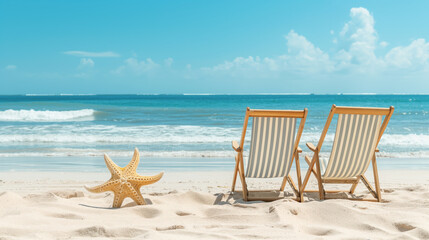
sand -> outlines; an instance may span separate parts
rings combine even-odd
[[[243,202],[239,195],[230,195],[229,190],[232,178],[232,172],[167,172],[159,183],[141,188],[148,205],[138,206],[128,199],[120,209],[111,209],[112,193],[93,194],[84,190],[83,185],[94,185],[102,183],[109,178],[108,173],[0,172],[0,239],[86,239],[90,238],[105,239],[303,239],[429,239],[429,170],[386,170],[380,172],[383,203],[353,201],[341,199],[318,201],[316,195],[306,195],[306,203],[299,203],[293,200],[290,193],[287,198],[271,202]],[[280,179],[271,179],[267,181],[249,181],[249,188],[255,189],[279,188]],[[356,192],[357,196],[372,197],[361,183]],[[329,189],[338,189],[342,186],[332,185]],[[316,187],[313,179],[309,186]]]

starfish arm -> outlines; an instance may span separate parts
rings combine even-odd
[[[113,191],[114,188],[119,184],[120,180],[116,180],[112,181],[109,180],[109,181],[105,183],[98,186],[92,187],[83,186],[89,191],[95,193],[99,193],[107,191]]]
[[[132,159],[124,169],[124,174],[126,175],[130,175],[136,172],[138,165],[140,161],[140,159],[139,152],[137,148],[135,148],[133,157],[132,158]]]
[[[130,194],[128,196],[134,200],[138,205],[146,205],[146,203],[140,192],[140,189],[135,185],[130,184],[132,183],[127,182],[126,187],[127,187]]]
[[[115,208],[120,208],[125,198],[124,194],[121,192],[115,192],[114,195],[114,199],[112,207]]]
[[[156,182],[159,181],[162,177],[164,173],[165,172],[162,172],[158,174],[153,176],[141,176],[137,174],[135,176],[129,177],[128,176],[128,181],[132,183],[133,184],[137,184],[138,186],[142,186],[151,184]]]
[[[119,178],[120,178],[122,170],[119,166],[114,163],[106,153],[104,156],[104,157],[107,168],[108,168],[112,175],[112,177]]]

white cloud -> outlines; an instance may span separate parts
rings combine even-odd
[[[265,76],[270,73],[276,73],[279,69],[282,62],[281,60],[278,61],[273,59],[267,58],[262,59],[258,56],[254,57],[251,56],[247,57],[238,57],[231,61],[226,61],[213,67],[202,68],[203,73],[212,75],[225,74],[235,77],[236,76],[245,77],[250,78],[261,77]],[[190,69],[190,67],[187,68]]]
[[[389,43],[385,41],[381,41],[383,42],[380,42],[380,46],[383,47],[383,48],[388,46],[389,44]]]
[[[254,72],[279,72],[283,71],[302,72],[328,72],[333,70],[333,64],[330,60],[328,55],[314,45],[304,37],[291,30],[287,36],[285,36],[287,49],[288,54],[283,55],[273,58],[260,58],[259,56],[239,57],[236,58],[232,61],[226,61],[223,63],[210,68],[202,68],[206,72],[220,72],[233,71],[235,75],[240,72],[254,76]]]
[[[328,71],[328,72],[333,70],[333,65],[328,54],[325,53],[320,49],[316,47],[309,41],[303,36],[299,35],[292,30],[286,37],[288,50],[288,55],[281,56],[282,59],[287,59],[287,67],[292,70],[306,71],[310,70],[311,72]]]
[[[147,58],[146,60],[141,60],[141,61],[136,58],[132,57],[134,58],[129,58],[125,60],[125,64],[117,68],[116,70],[112,71],[112,73],[119,74],[127,72],[129,72],[133,73],[137,75],[148,73],[159,68],[161,66],[160,65],[154,62],[151,58]]]
[[[376,36],[376,32],[374,28],[374,20],[372,16],[367,9],[361,7],[357,8],[351,8],[350,13],[351,20],[345,24],[339,35],[351,37],[352,41],[365,43],[371,45],[375,42],[377,38]]]
[[[166,59],[165,58],[164,62],[167,67],[171,67],[171,65],[172,65],[174,61],[173,58],[170,57]]]
[[[392,49],[386,54],[385,59],[386,63],[391,66],[398,68],[425,68],[429,67],[429,43],[424,39],[418,39],[413,41],[410,45],[404,47],[400,46]]]
[[[220,71],[226,71],[234,69],[241,70],[255,69],[256,70],[260,68],[260,58],[258,57],[252,58],[254,57],[250,56],[246,58],[242,57],[238,57],[236,58],[232,61],[225,61],[224,63],[217,65],[212,68],[208,68],[205,70]]]
[[[91,58],[81,58],[80,65],[79,63],[79,68],[90,68],[94,67],[95,63],[94,62]]]
[[[119,57],[120,55],[114,52],[109,51],[105,52],[96,52],[78,51],[67,51],[62,53],[69,55],[80,57],[102,57],[106,58],[111,57]]]
[[[340,36],[345,38],[345,40],[350,42],[350,46],[347,52],[350,56],[350,63],[357,65],[371,65],[376,63],[377,59],[375,55],[374,51],[376,47],[377,39],[377,34],[374,27],[374,20],[372,16],[367,9],[361,7],[359,8],[351,8],[350,13],[351,20],[345,24],[341,32],[340,31]]]
[[[5,68],[5,70],[12,71],[17,69],[17,66],[15,65],[7,65]]]
[[[385,41],[379,42],[378,35],[374,26],[375,22],[373,17],[367,9],[363,8],[352,8],[350,11],[350,20],[346,23],[338,34],[338,38],[334,36],[333,43],[339,48],[329,54],[317,47],[305,37],[291,30],[286,37],[287,53],[278,55],[277,57],[264,58],[259,56],[237,57],[231,61],[226,61],[215,66],[202,68],[203,72],[212,74],[217,73],[227,74],[231,76],[252,77],[256,78],[261,76],[265,78],[275,76],[284,77],[289,75],[298,73],[304,76],[317,76],[317,74],[329,73],[329,76],[338,76],[350,78],[356,78],[360,74],[366,78],[371,75],[375,76],[393,72],[396,70],[407,69],[411,69],[414,71],[429,71],[429,43],[424,39],[418,39],[413,41],[410,45],[406,46],[393,47],[386,55],[376,56],[376,48],[386,48],[389,44]],[[335,33],[332,29],[329,34],[333,35]]]

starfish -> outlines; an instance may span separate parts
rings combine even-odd
[[[89,191],[95,193],[99,193],[108,191],[112,191],[114,194],[113,208],[120,208],[125,198],[129,197],[135,201],[139,205],[145,205],[146,203],[140,192],[140,188],[145,185],[149,185],[158,181],[162,178],[163,172],[160,173],[154,176],[142,176],[136,173],[137,168],[140,160],[138,148],[135,148],[133,157],[126,167],[122,168],[117,165],[111,160],[107,154],[104,155],[104,159],[107,167],[111,173],[111,178],[105,183],[101,185],[94,187],[90,187],[84,186]]]

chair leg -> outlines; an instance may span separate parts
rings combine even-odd
[[[235,187],[237,176],[238,168],[239,164],[238,157],[238,153],[235,158],[236,162],[236,163],[234,171],[233,181],[232,183],[231,192],[234,192],[235,191]]]
[[[314,166],[313,167],[312,169],[311,167],[311,172],[313,173],[316,178],[317,178],[317,172]],[[311,162],[308,156],[305,156],[305,161],[306,161],[309,166]]]
[[[294,192],[294,193],[297,197],[298,199],[299,197],[299,191],[293,180],[290,176],[291,175],[288,175],[287,180],[290,186]]]
[[[317,178],[319,190],[319,196],[320,200],[324,200],[325,196],[323,185],[321,177],[320,166],[320,162],[318,157],[318,153],[316,152],[314,156],[314,157],[316,160],[316,164]]]
[[[297,174],[298,184],[298,194],[300,195],[296,197],[298,197],[300,202],[303,202],[303,192],[301,190],[302,185],[301,172],[299,158],[299,154],[297,151],[296,156],[296,162],[295,162]]]
[[[361,175],[361,179],[364,184],[370,192],[374,198],[378,199],[377,194],[376,192],[370,184],[367,178],[363,175]]]
[[[285,176],[283,179],[282,184],[280,190],[280,191],[284,191],[285,185],[286,185],[286,181],[288,181],[288,177],[290,176]],[[292,158],[292,160],[291,164],[293,164],[294,158]]]
[[[351,193],[349,194],[353,194],[358,184],[361,177],[362,176],[358,177],[358,180],[354,183],[353,184],[351,187],[349,192]]]
[[[239,166],[239,173],[242,184],[243,192],[243,197],[244,201],[247,201],[248,197],[247,185],[245,181],[244,170],[242,155],[243,154],[239,154],[238,156]]]
[[[375,152],[372,159],[373,170],[375,186],[376,190],[377,198],[378,202],[380,202],[382,201],[381,196],[381,192],[379,182],[378,170],[377,168]]]
[[[287,181],[287,177],[286,175],[283,179],[282,184],[280,188],[280,191],[284,191],[285,186]]]
[[[304,192],[306,186],[309,180],[309,178],[313,170],[313,165],[314,167],[315,161],[316,160],[314,157],[313,159],[309,164],[309,170],[308,168],[305,178],[304,176],[304,180],[302,184],[302,188],[299,190],[302,192]],[[307,158],[309,157],[305,156],[307,162],[308,159]]]

